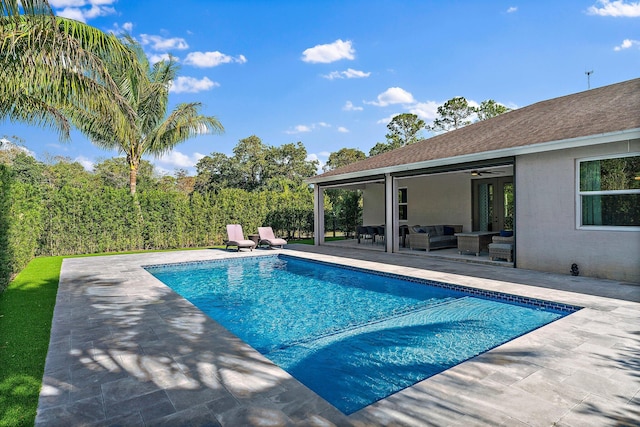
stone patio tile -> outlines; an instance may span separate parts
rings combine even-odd
[[[563,381],[564,384],[577,388],[581,388],[587,390],[591,393],[605,399],[611,396],[615,396],[626,399],[628,401],[633,398],[638,391],[638,382],[617,381],[596,374],[591,371],[580,370]]]
[[[65,427],[86,425],[105,420],[105,414],[101,395],[90,398],[74,402],[67,405],[62,405],[46,409],[39,409],[36,418],[36,424],[54,427]]]
[[[539,397],[555,405],[563,407],[570,407],[579,403],[590,394],[582,389],[569,386],[563,382],[568,376],[556,371],[544,369],[535,372],[526,378],[514,384],[514,386],[523,390],[529,393],[534,393]]]
[[[206,402],[206,406],[216,417],[216,419],[220,420],[220,415],[227,411],[234,410],[242,406],[238,400],[233,397],[230,393],[226,393],[221,395],[221,397],[215,399],[207,403]]]
[[[70,402],[84,399],[88,397],[97,396],[102,396],[102,386],[106,384],[126,378],[128,374],[120,369],[112,371],[107,370],[73,369],[71,375],[69,397]]]
[[[634,405],[620,405],[618,401],[614,401],[591,395],[582,402],[571,409],[571,411],[561,418],[557,425],[564,427],[569,426],[592,427],[600,427],[604,425],[608,425],[622,427],[636,427],[640,418],[640,409]]]
[[[192,406],[187,409],[177,412],[173,414],[151,420],[146,423],[146,427],[172,427],[177,426],[212,427],[221,427],[221,425],[213,414],[208,409],[205,405],[199,405],[195,406]]]
[[[42,386],[39,397],[38,408],[42,409],[46,409],[57,406],[70,403],[70,395],[72,387],[71,382],[71,374],[68,367],[64,367],[54,371],[45,372],[42,382]]]
[[[433,424],[436,425],[444,425],[454,427],[480,427],[493,426],[516,427],[530,427],[530,425],[500,412],[488,412],[480,414],[467,415],[459,419],[451,420],[446,420],[441,424]]]
[[[158,386],[151,382],[139,381],[133,377],[127,375],[127,377],[108,382],[102,384],[102,393],[104,397],[105,405],[111,405],[161,390]]]
[[[112,418],[94,423],[90,424],[90,427],[145,427],[145,423],[140,413],[135,411],[134,413]]]
[[[107,419],[128,415],[132,413],[139,413],[145,422],[172,414],[176,412],[175,408],[164,390],[159,390],[154,392],[133,397],[116,402],[112,401],[105,401],[105,413]]]
[[[166,392],[169,398],[177,411],[181,411],[195,405],[204,404],[208,404],[226,398],[234,402],[233,405],[237,403],[230,393],[223,388],[213,389],[202,386],[195,389],[167,389]]]
[[[295,423],[284,413],[277,409],[269,407],[264,407],[259,404],[254,404],[250,406],[240,406],[216,415],[221,426],[249,426],[264,425],[272,427],[280,427],[291,426]]]
[[[356,425],[361,425],[365,426],[374,425],[418,425],[428,420],[428,425],[453,425],[458,420],[463,419],[466,415],[463,406],[456,401],[449,399],[446,392],[435,392],[430,388],[422,387],[418,385],[403,390],[349,416],[348,420]]]

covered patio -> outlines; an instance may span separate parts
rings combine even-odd
[[[384,176],[364,179],[352,178],[342,182],[315,183],[316,245],[351,247],[360,249],[409,254],[475,263],[513,267],[515,263],[515,244],[512,259],[491,260],[486,243],[479,252],[470,254],[454,242],[443,248],[437,247],[423,251],[410,241],[413,225],[455,224],[458,232],[483,232],[496,234],[507,228],[512,234],[515,227],[515,211],[514,158],[504,158],[491,161],[460,163],[401,171],[388,171]],[[358,228],[364,231],[353,230],[354,236],[343,241],[325,241],[325,212],[324,205],[325,193],[333,190],[358,191],[362,199],[362,220]]]

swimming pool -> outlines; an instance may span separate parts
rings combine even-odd
[[[280,254],[193,263],[145,267],[149,272],[343,412],[350,414],[376,401],[579,309],[573,306],[503,294],[460,286],[350,268]]]

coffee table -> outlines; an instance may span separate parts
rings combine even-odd
[[[477,231],[473,232],[468,232],[456,233],[459,254],[469,252],[474,253],[478,257],[482,251],[488,251],[488,246],[491,242],[492,236],[499,235],[499,232],[481,231]]]

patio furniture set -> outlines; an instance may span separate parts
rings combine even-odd
[[[384,242],[385,234],[385,225],[377,226],[367,226],[363,225],[361,226],[357,226],[356,231],[356,238],[358,243],[369,241],[372,243]]]
[[[457,248],[459,254],[472,253],[478,256],[483,252],[489,252],[489,256],[492,261],[498,259],[503,259],[509,262],[513,262],[513,254],[514,238],[512,232],[500,232],[482,231],[462,232],[464,226],[460,225],[444,225],[422,226],[417,225],[409,227],[407,236],[409,247],[412,249],[424,250],[428,252],[431,250],[445,248]]]
[[[227,235],[228,239],[224,242],[227,250],[231,246],[235,246],[238,252],[242,248],[248,248],[252,251],[256,247],[265,246],[269,248],[279,246],[284,249],[284,245],[288,242],[284,239],[275,237],[272,227],[258,227],[258,235],[249,235],[251,239],[245,239],[241,224],[229,224],[227,227]]]

